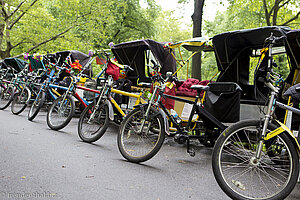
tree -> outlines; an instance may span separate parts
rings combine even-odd
[[[45,3],[37,0],[26,1],[26,0],[21,1],[15,0],[0,0],[1,8],[1,14],[0,45],[0,58],[10,57],[12,51],[20,47],[26,48],[25,52],[30,52],[45,44],[62,37],[68,32],[82,22],[79,19],[84,17],[90,13],[90,12],[83,13],[77,12],[71,21],[65,26],[64,22],[52,16],[46,6],[56,1],[49,1]],[[64,11],[64,17],[68,14],[75,14],[73,11],[78,11],[80,9],[72,9],[68,11]],[[66,3],[71,3],[64,1],[60,1],[55,5],[58,5],[63,2]],[[22,55],[22,54],[15,56],[17,57]]]
[[[0,58],[10,57],[10,51],[14,48],[25,42],[21,41],[15,44],[12,44],[10,32],[20,20],[37,1],[38,0],[34,0],[26,7],[24,6],[26,1],[22,1],[18,4],[16,6],[12,6],[3,0],[0,0],[1,9],[0,13],[1,15],[0,28]],[[25,7],[24,10],[20,11],[22,6]],[[15,2],[10,2],[13,3]]]
[[[298,0],[277,0],[273,1],[267,0],[263,0],[263,6],[265,15],[266,23],[268,26],[277,25],[284,26],[288,25],[295,20],[299,18],[300,13],[299,8],[300,4]],[[286,14],[286,12],[292,12],[292,15],[285,17],[281,16],[282,14]],[[294,7],[295,8],[294,12],[290,9]]]
[[[43,53],[74,49],[84,52],[86,52],[90,49],[108,48],[107,44],[110,42],[118,43],[132,40],[141,39],[145,37],[150,38],[155,35],[155,27],[154,22],[159,14],[157,11],[157,6],[154,0],[145,0],[146,4],[145,8],[140,7],[139,0],[112,0],[108,1],[104,0],[65,0],[61,1],[57,0],[49,0],[45,1],[37,0],[0,0],[1,4],[0,23],[0,58],[20,55],[24,52],[32,53],[36,51]],[[10,26],[13,22],[14,26]]]
[[[194,0],[194,12],[192,16],[191,15],[193,22],[193,38],[202,36],[202,18],[203,14],[204,0]],[[201,52],[196,54],[195,54],[192,59],[192,77],[201,80]]]
[[[228,10],[230,10],[229,15],[234,15],[239,22],[245,21],[242,23],[251,24],[251,27],[264,26],[289,26],[293,28],[299,27],[300,4],[300,0],[239,0],[228,0],[229,4]],[[244,14],[248,15],[245,18]]]

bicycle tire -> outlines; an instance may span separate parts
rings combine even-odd
[[[18,92],[13,95],[11,106],[11,112],[16,115],[17,115],[23,112],[27,106],[27,102],[30,100],[31,94],[31,93],[27,87],[25,87],[23,91]]]
[[[138,107],[131,111],[125,118],[121,124],[120,130],[117,139],[118,147],[121,154],[124,158],[131,162],[136,163],[144,162],[150,159],[156,155],[160,149],[164,141],[165,137],[165,133],[163,119],[160,114],[154,116],[148,121],[146,121],[143,129],[142,133],[137,133],[140,128],[139,126],[144,118],[142,110],[143,108]],[[150,110],[150,115],[158,111],[152,107]],[[146,147],[140,147],[144,145],[144,143]],[[146,131],[144,131],[146,127]]]
[[[2,85],[0,87],[0,110],[4,110],[5,109],[11,104],[12,98],[14,92],[12,87],[11,87],[6,84]]]
[[[47,125],[53,130],[59,130],[63,128],[68,125],[68,124],[71,120],[75,112],[75,105],[74,101],[72,97],[68,95],[67,96],[63,95],[54,100],[47,113],[47,118],[46,116],[47,121]],[[66,108],[65,106],[61,109],[63,110],[62,112],[58,112],[59,106],[60,108],[60,104],[62,101],[64,97],[67,104],[65,103],[63,104],[67,106]]]
[[[296,150],[288,136],[284,133],[277,135],[273,141],[276,146],[278,142],[282,145],[284,150],[281,155],[276,155],[276,157],[270,157],[267,152],[273,150],[265,145],[264,144],[261,160],[257,161],[254,158],[258,141],[260,137],[260,132],[262,124],[259,120],[243,120],[227,128],[219,137],[213,150],[212,163],[213,172],[218,184],[227,195],[233,199],[237,199],[241,200],[248,199],[273,200],[284,199],[291,193],[297,182],[299,171],[299,157]],[[267,131],[271,131],[277,128],[274,124],[269,124]],[[254,184],[251,186],[245,183],[248,181]],[[274,162],[274,159],[280,160],[282,162]],[[238,172],[240,170],[243,172]]]
[[[46,93],[43,91],[39,93],[34,101],[31,106],[28,113],[28,120],[31,121],[36,117],[44,103],[46,97]]]
[[[90,120],[90,116],[93,112],[95,108],[95,104],[91,103],[85,108],[80,117],[78,124],[78,134],[81,140],[85,142],[90,143],[94,142],[98,140],[103,136],[106,131],[108,127],[110,122],[109,115],[109,109],[107,104],[106,103],[100,104],[98,109],[95,114],[96,116],[92,121],[88,121]]]

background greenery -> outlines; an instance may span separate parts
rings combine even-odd
[[[154,0],[50,0],[44,1],[40,0],[0,0],[1,7],[0,14],[0,60],[6,57],[22,55],[25,52],[33,53],[38,52],[42,54],[66,50],[78,50],[87,53],[89,49],[107,49],[110,42],[117,43],[141,39],[153,39],[160,42],[175,42],[188,39],[192,37],[192,23],[183,25],[175,11],[163,11]],[[300,8],[300,0],[220,0],[220,7],[227,1],[228,5],[226,12],[218,13],[213,21],[203,20],[203,34],[208,37],[224,32],[240,29],[245,29],[271,25],[287,25],[293,29],[300,28],[299,12]],[[215,72],[217,72],[215,58],[213,53],[202,53],[202,79],[210,79]],[[282,57],[280,70],[285,73],[284,67],[286,63]],[[179,77],[184,79],[186,76],[185,68],[180,73]],[[189,52],[183,51],[184,58],[189,57]],[[256,60],[252,60],[252,67],[256,65]],[[179,0],[183,4],[190,0]],[[204,13],[210,11],[204,9]],[[265,8],[268,8],[268,13]]]

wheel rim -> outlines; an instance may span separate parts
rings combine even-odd
[[[108,115],[108,109],[106,109],[104,105],[102,106],[101,106],[96,110],[93,118],[90,117],[92,117],[91,115],[93,112],[95,108],[94,106],[89,107],[89,108],[84,114],[82,121],[81,127],[81,131],[80,132],[82,137],[86,139],[91,139],[95,137],[96,135],[104,125]]]
[[[284,140],[279,136],[267,148],[265,144],[264,146],[261,159],[258,162],[255,158],[256,146],[258,142],[259,132],[255,126],[251,126],[237,130],[227,137],[220,149],[219,164],[221,175],[227,186],[236,193],[244,198],[255,199],[265,199],[273,197],[282,191],[286,186],[291,178],[292,170],[292,158],[290,150]],[[268,151],[272,151],[272,147],[279,145],[284,146],[281,154],[278,154],[272,157],[269,156]]]
[[[28,94],[25,92],[23,92],[19,95],[15,96],[13,101],[12,108],[13,112],[18,112],[22,110],[26,104],[26,103],[28,99]]]
[[[39,105],[41,101],[42,97],[42,93],[40,93],[37,100],[36,98],[34,101],[35,102],[33,102],[29,112],[30,117],[31,116],[33,116],[38,109],[39,107]]]
[[[121,144],[124,150],[130,157],[139,158],[144,157],[151,153],[159,142],[159,137],[161,137],[160,131],[157,130],[162,130],[162,125],[159,119],[156,117],[151,118],[149,121],[145,121],[145,124],[143,128],[142,132],[139,132],[142,122],[144,118],[140,110],[135,113],[127,120],[122,129],[121,138]],[[151,110],[150,114],[153,112]]]
[[[51,108],[49,118],[49,122],[54,126],[59,126],[66,122],[67,118],[68,119],[72,112],[72,103],[70,99],[66,98],[63,103],[61,98],[61,101],[57,101]]]
[[[3,107],[7,105],[10,100],[11,96],[12,89],[10,87],[8,88],[0,87],[0,107]]]

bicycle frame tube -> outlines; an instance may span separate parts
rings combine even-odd
[[[100,94],[100,91],[98,90],[96,90],[84,87],[80,86],[75,86],[78,88],[76,89],[81,89],[86,91],[93,92],[99,94]]]
[[[144,116],[145,116],[142,120],[141,125],[139,131],[141,133],[144,127],[145,122],[146,118],[148,121],[149,115],[148,117],[152,104],[154,103],[156,92],[157,94],[158,86],[155,86],[154,89],[153,94],[150,100],[146,111]],[[160,94],[159,97],[157,97],[160,98]],[[158,102],[159,102],[159,100],[158,98]],[[150,124],[149,125],[150,127]]]
[[[125,116],[125,113],[123,111],[116,102],[110,95],[108,99],[110,100],[110,101],[116,108],[120,113],[122,116]]]
[[[108,92],[109,87],[108,89],[107,87],[108,83],[105,83],[105,84],[100,94],[97,102],[95,106],[95,108],[90,116],[90,117],[88,121],[89,122],[94,118],[96,110],[97,110],[102,99],[102,98],[106,92]]]

